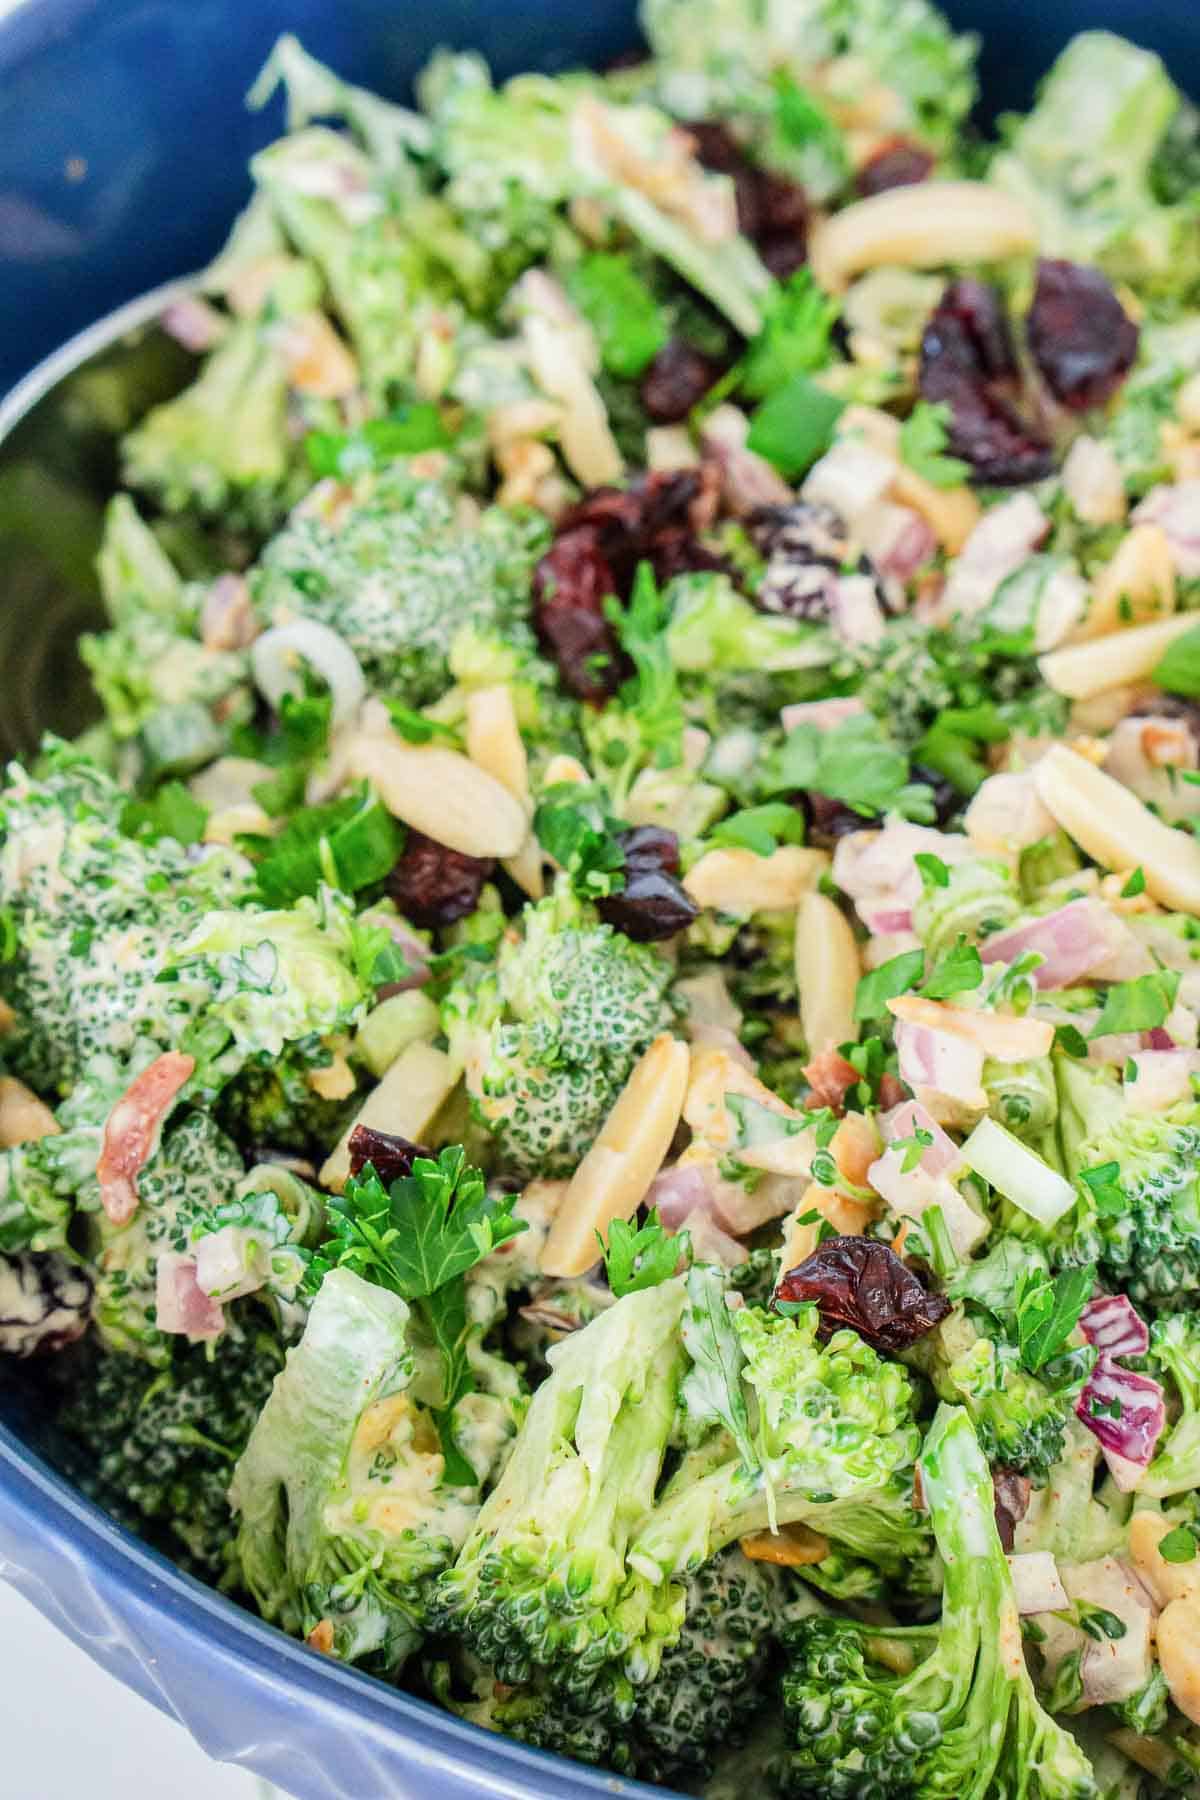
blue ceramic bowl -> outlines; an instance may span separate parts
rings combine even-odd
[[[0,395],[65,339],[137,294],[205,263],[247,193],[246,161],[279,122],[243,113],[242,96],[278,34],[287,28],[351,79],[400,97],[438,44],[482,49],[500,74],[607,59],[635,41],[631,2],[568,6],[561,0],[423,0],[404,8],[374,0],[14,0],[0,2]],[[375,1680],[323,1660],[173,1568],[89,1505],[39,1454],[36,1406],[19,1367],[0,1371],[0,1571],[99,1663],[184,1724],[212,1756],[250,1766],[301,1800],[582,1800],[586,1797],[662,1793],[491,1737]],[[1083,27],[1109,26],[1160,51],[1185,86],[1200,58],[1200,14],[1189,0],[946,0],[954,22],[984,34],[983,80],[989,110],[1021,104],[1067,37]],[[87,513],[40,502],[23,461],[4,491],[9,530],[0,529],[1,655],[9,699],[19,687],[39,696],[35,716],[2,734],[16,742],[75,703],[53,660],[32,670],[47,609],[38,577],[13,579],[11,544],[41,534],[53,581],[70,580],[87,548]],[[95,489],[112,463],[91,439],[76,448]],[[68,413],[44,417],[43,434],[60,440]],[[0,405],[0,439],[23,407]],[[9,445],[33,441],[34,414]],[[46,373],[56,376],[78,358],[69,353]],[[36,377],[23,389],[27,400],[46,384]]]

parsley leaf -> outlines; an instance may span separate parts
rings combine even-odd
[[[1090,1192],[1100,1217],[1113,1217],[1121,1215],[1126,1209],[1127,1202],[1120,1180],[1120,1165],[1115,1161],[1110,1161],[1079,1172],[1078,1178]]]
[[[913,860],[921,875],[923,886],[927,890],[935,887],[944,888],[949,885],[950,877],[949,867],[940,857],[928,852],[917,852],[914,856]]]
[[[969,466],[960,459],[946,454],[950,409],[947,404],[918,401],[900,429],[899,446],[902,459],[918,475],[935,487],[946,488],[957,486],[965,481],[969,472]]]
[[[1152,1030],[1162,1025],[1173,1008],[1180,980],[1178,971],[1159,970],[1150,974],[1114,984],[1108,989],[1100,1016],[1089,1035],[1091,1041],[1106,1035]]]
[[[756,1472],[761,1464],[752,1441],[748,1411],[741,1376],[743,1353],[727,1304],[724,1272],[711,1265],[697,1265],[687,1275],[687,1299],[681,1327],[682,1340],[692,1364],[682,1384],[681,1397],[685,1413],[700,1422],[723,1423],[732,1436],[746,1468]]]
[[[654,296],[625,254],[597,252],[584,257],[569,273],[566,283],[570,297],[593,329],[604,369],[620,379],[637,379],[667,341],[669,333],[666,317]]]
[[[438,738],[457,746],[460,742],[460,733],[452,726],[428,717],[423,713],[409,707],[398,701],[390,700],[385,702],[392,723],[399,734],[409,743],[422,744]]]
[[[545,789],[533,816],[533,829],[539,844],[569,876],[573,887],[581,896],[596,899],[620,891],[624,884],[624,851],[615,834],[625,827],[609,813],[606,796],[597,784],[562,782]]]
[[[1165,691],[1188,697],[1200,697],[1200,624],[1172,641],[1152,673],[1151,680]]]
[[[652,1209],[640,1229],[620,1218],[613,1219],[609,1227],[607,1248],[601,1241],[609,1286],[617,1298],[658,1284],[674,1275],[680,1259],[688,1253],[690,1245],[689,1233],[670,1234],[660,1223],[657,1209]]]
[[[887,1002],[912,989],[922,976],[924,968],[924,951],[917,949],[897,955],[862,977],[857,984],[854,1005],[854,1019],[861,1022],[883,1016],[887,1013]]]
[[[1019,1348],[1022,1362],[1031,1373],[1036,1373],[1065,1347],[1091,1295],[1095,1281],[1095,1265],[1064,1270],[1052,1282],[1039,1273],[1025,1272],[1018,1280],[1014,1301]]]
[[[1121,897],[1135,897],[1143,893],[1146,885],[1144,870],[1140,865],[1132,870],[1121,891]]]
[[[983,966],[978,949],[960,936],[955,946],[938,961],[920,989],[921,995],[934,1000],[945,1000],[959,993],[976,989],[983,982]]]
[[[331,476],[345,479],[366,471],[376,469],[395,458],[448,447],[452,441],[437,407],[431,403],[419,403],[399,409],[386,417],[368,421],[352,432],[312,432],[305,438],[305,448],[311,469],[319,477]]]
[[[846,405],[845,401],[820,387],[805,374],[797,373],[772,392],[755,411],[746,446],[769,462],[788,480],[797,480],[827,451],[833,440],[835,425]]]
[[[121,829],[126,835],[144,840],[154,840],[168,836],[185,847],[201,842],[209,815],[208,809],[197,800],[182,782],[172,780],[163,784],[147,799],[130,798],[121,812]]]
[[[769,856],[783,844],[803,844],[805,836],[805,821],[799,810],[785,802],[773,801],[737,811],[718,823],[708,834],[708,843],[715,845],[746,848],[761,856]]]
[[[448,1485],[476,1485],[475,1475],[453,1438],[452,1408],[475,1387],[467,1353],[469,1327],[464,1274],[500,1245],[528,1228],[511,1211],[514,1197],[488,1198],[483,1173],[468,1163],[462,1146],[451,1146],[436,1158],[416,1157],[411,1173],[385,1188],[370,1163],[348,1180],[344,1193],[328,1200],[328,1217],[333,1236],[313,1259],[305,1285],[312,1292],[332,1268],[343,1267],[405,1299],[419,1316],[442,1357],[442,1386],[437,1419],[446,1458],[444,1479]]]
[[[634,662],[635,674],[619,691],[620,703],[636,722],[644,749],[653,755],[658,767],[677,766],[682,760],[682,742],[685,720],[677,674],[668,649],[666,632],[671,608],[657,587],[651,565],[642,562],[638,567],[627,608],[614,599],[606,602],[606,613],[615,628],[621,646]]]
[[[849,717],[824,730],[807,721],[793,727],[780,750],[769,761],[764,774],[768,792],[814,791],[840,801],[867,817],[894,810],[928,822],[934,816],[928,787],[909,783],[908,758],[884,733],[876,719],[869,715]]]
[[[762,328],[751,344],[743,361],[741,385],[749,395],[763,400],[788,381],[792,376],[822,369],[831,359],[830,339],[838,317],[838,305],[819,288],[807,266],[792,275],[767,303]]]
[[[1158,1544],[1159,1553],[1167,1563],[1178,1564],[1192,1561],[1196,1558],[1198,1547],[1197,1539],[1193,1532],[1185,1525],[1180,1525],[1165,1534]]]
[[[331,802],[297,811],[277,838],[243,836],[241,843],[257,860],[256,883],[266,906],[286,907],[302,896],[314,896],[322,882],[352,894],[383,879],[395,864],[405,843],[403,829],[364,784]]]
[[[1087,1042],[1077,1027],[1067,1024],[1055,1026],[1054,1039],[1054,1046],[1074,1059],[1084,1059],[1088,1056]]]

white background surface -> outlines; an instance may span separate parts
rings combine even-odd
[[[5,1800],[270,1800],[271,1791],[244,1770],[212,1763],[179,1726],[106,1674],[48,1624],[17,1591],[0,1581],[0,1788]]]

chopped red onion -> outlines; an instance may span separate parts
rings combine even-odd
[[[1107,1354],[1100,1355],[1076,1403],[1076,1415],[1099,1442],[1117,1486],[1122,1492],[1133,1491],[1142,1472],[1150,1464],[1167,1418],[1161,1384],[1147,1376],[1124,1369]]]
[[[990,935],[979,947],[983,963],[1010,963],[1028,952],[1040,953],[1044,961],[1032,972],[1037,987],[1044,989],[1070,986],[1106,962],[1129,939],[1144,957],[1145,953],[1124,924],[1099,900],[1085,898],[1072,901],[1051,913],[1019,926]]]
[[[1079,1320],[1079,1326],[1088,1342],[1101,1353],[1110,1357],[1139,1356],[1147,1352],[1150,1340],[1147,1326],[1124,1293],[1094,1299],[1084,1308]]]
[[[195,1259],[167,1251],[159,1256],[156,1271],[156,1323],[163,1333],[184,1335],[195,1340],[218,1338],[223,1331],[225,1323],[222,1307],[198,1286]]]
[[[896,1023],[895,1034],[900,1077],[911,1086],[927,1088],[969,1105],[980,1104],[984,1051],[979,1045],[955,1032],[942,1030],[901,1020]]]

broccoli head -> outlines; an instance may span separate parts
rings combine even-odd
[[[442,1485],[444,1462],[435,1422],[412,1392],[416,1365],[408,1342],[409,1308],[399,1296],[340,1268],[326,1275],[312,1306],[304,1334],[287,1361],[234,1472],[229,1496],[239,1519],[236,1549],[242,1577],[263,1616],[349,1660],[393,1677],[422,1639],[432,1580],[448,1565],[474,1520],[477,1491]]]
[[[785,1794],[833,1800],[904,1800],[915,1794],[977,1800],[999,1793],[1022,1794],[1029,1800],[1097,1800],[1099,1791],[1077,1743],[1042,1710],[1025,1662],[1018,1611],[1006,1558],[996,1529],[991,1473],[965,1409],[941,1406],[925,1440],[920,1465],[925,1499],[945,1570],[942,1617],[935,1635],[923,1627],[884,1631],[847,1620],[809,1618],[787,1631],[790,1665],[783,1682],[790,1746],[781,1774]]]
[[[454,1567],[439,1584],[435,1618],[508,1684],[546,1683],[568,1703],[627,1726],[684,1628],[688,1581],[738,1537],[802,1518],[856,1551],[891,1553],[897,1562],[923,1546],[926,1532],[911,1508],[912,1469],[918,1441],[906,1371],[882,1361],[851,1331],[818,1344],[816,1309],[775,1320],[751,1307],[729,1313],[717,1270],[694,1272],[630,1294],[549,1352],[551,1374],[536,1393],[509,1462]],[[661,1487],[667,1450],[683,1436],[695,1445]],[[753,1403],[759,1423],[752,1445],[746,1424]]]
[[[213,1346],[187,1347],[178,1339],[169,1363],[157,1370],[135,1357],[107,1352],[90,1342],[72,1365],[73,1378],[57,1419],[65,1465],[84,1491],[127,1526],[168,1552],[188,1570],[212,1581],[226,1576],[235,1526],[226,1495],[231,1474],[283,1361],[283,1347],[268,1330],[230,1329]]]
[[[1151,1326],[1151,1354],[1159,1372],[1166,1375],[1168,1389],[1173,1388],[1179,1400],[1179,1413],[1138,1485],[1139,1494],[1161,1501],[1200,1487],[1200,1313],[1186,1312],[1159,1317]]]
[[[416,706],[436,700],[450,684],[449,657],[455,636],[464,626],[532,650],[534,641],[528,619],[532,570],[547,544],[547,526],[540,517],[489,508],[477,519],[464,520],[446,483],[418,479],[398,463],[362,483],[354,502],[332,523],[313,510],[296,516],[267,546],[252,580],[256,607],[267,624],[282,610],[290,617],[309,617],[337,631],[353,649],[374,690]]]
[[[517,1178],[569,1175],[593,1141],[642,1051],[675,1017],[668,994],[673,968],[653,946],[634,943],[573,897],[564,881],[551,897],[527,908],[502,942],[494,966],[472,965],[443,1003],[443,1025],[453,1052],[462,1058],[475,1112],[495,1138],[499,1166]]]

